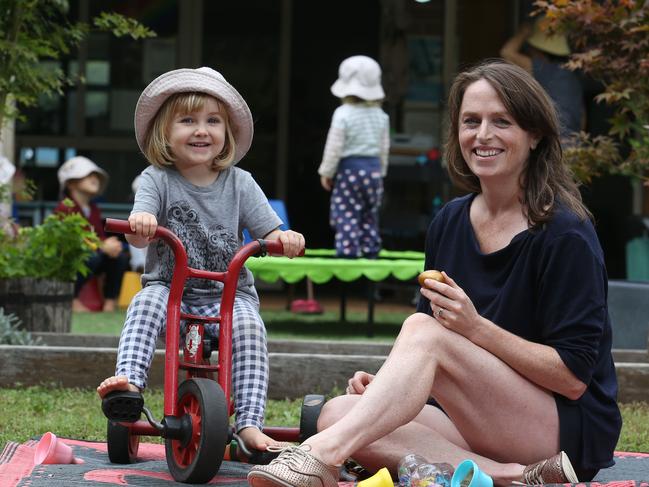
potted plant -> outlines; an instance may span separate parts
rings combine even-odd
[[[536,0],[537,13],[545,14],[545,27],[550,34],[560,32],[567,34],[574,48],[567,66],[571,70],[580,70],[603,84],[605,90],[595,98],[614,107],[608,135],[593,137],[583,133],[579,135],[577,146],[567,149],[565,155],[578,177],[587,183],[595,176],[606,174],[619,174],[629,176],[637,182],[647,181],[649,176],[649,0]]]
[[[38,226],[20,228],[15,236],[8,233],[0,230],[0,307],[4,308],[6,313],[16,314],[27,330],[34,331],[70,332],[70,328],[74,285],[78,273],[88,273],[86,262],[88,258],[97,247],[99,240],[83,216],[76,214],[51,214]],[[73,204],[67,199],[66,204]]]

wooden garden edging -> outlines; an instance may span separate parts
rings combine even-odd
[[[18,384],[22,386],[39,385],[59,385],[65,387],[95,388],[104,378],[114,373],[116,350],[109,348],[18,346],[0,345],[0,388]],[[376,372],[385,359],[385,356],[334,355],[303,353],[270,353],[270,374],[269,397],[273,399],[298,398],[310,393],[329,393],[336,386],[342,391],[346,385],[350,374],[359,369]],[[158,350],[155,355],[149,378],[149,387],[163,387],[164,351]]]
[[[375,373],[385,360],[391,345],[360,342],[321,342],[285,340],[270,340],[269,344],[270,356],[270,374],[269,397],[273,399],[296,398],[312,393],[328,394],[335,388],[341,391],[346,387],[347,380],[356,369]],[[90,336],[74,335],[61,335],[65,338],[50,336],[55,334],[40,334],[46,343],[52,344],[58,340],[65,340],[67,346],[14,346],[0,345],[0,386],[60,385],[68,387],[94,388],[102,380],[113,373],[116,360],[115,337],[102,337],[101,340],[112,343],[109,347],[90,347],[86,345],[98,342]],[[649,401],[649,360],[646,353],[620,350],[614,352],[620,389],[619,398],[620,402]],[[155,387],[161,387],[163,383],[163,368],[164,350],[157,350],[151,371],[149,385]]]

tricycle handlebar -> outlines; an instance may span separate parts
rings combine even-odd
[[[283,255],[283,244],[278,240],[257,240],[248,244],[238,251],[237,255],[245,250],[245,258],[254,255],[267,253],[271,255]],[[186,255],[184,247],[181,240],[170,230],[162,226],[158,226],[153,238],[159,238],[163,240],[170,246],[177,258],[179,252]],[[136,233],[130,229],[130,225],[128,221],[109,218],[105,219],[105,230],[112,233],[133,234]],[[255,249],[248,247],[252,244],[257,247]]]

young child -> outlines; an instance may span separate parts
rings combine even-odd
[[[61,200],[54,211],[61,213],[78,213],[86,218],[101,241],[101,245],[86,263],[90,271],[86,276],[79,275],[75,284],[75,297],[73,301],[73,311],[89,311],[86,307],[78,298],[79,292],[85,283],[93,276],[104,274],[103,291],[104,298],[103,311],[114,311],[116,307],[116,300],[120,291],[123,276],[129,265],[129,255],[125,245],[117,236],[107,236],[103,228],[101,211],[92,200],[104,192],[108,182],[108,174],[90,159],[82,156],[76,156],[66,161],[58,170],[58,175],[62,196],[73,200],[74,206],[66,206]]]
[[[331,92],[342,101],[342,105],[335,110],[327,138],[322,161],[318,171],[321,177],[321,185],[327,191],[332,191],[330,206],[330,224],[335,231],[335,247],[338,257],[349,258],[365,257],[372,258],[378,256],[381,246],[378,224],[379,210],[383,193],[383,178],[387,173],[389,142],[389,117],[381,108],[381,103],[385,96],[381,83],[381,68],[375,60],[366,56],[353,56],[344,60],[339,66],[339,77],[331,88]]]
[[[232,166],[242,159],[250,147],[253,135],[253,120],[247,104],[238,92],[215,70],[203,67],[198,69],[177,69],[158,76],[141,94],[135,110],[135,129],[138,145],[152,166],[142,172],[129,222],[135,234],[127,236],[129,243],[138,247],[147,246],[158,225],[166,226],[181,239],[187,251],[189,266],[210,271],[225,271],[232,257],[242,244],[242,231],[246,227],[253,238],[278,239],[283,243],[284,255],[294,258],[304,247],[304,238],[300,233],[278,230],[282,222],[272,209],[263,192],[248,172]],[[248,447],[263,450],[278,443],[262,433],[268,381],[268,359],[265,328],[259,313],[259,302],[250,271],[244,268],[238,282],[233,319],[233,388],[236,418],[236,430]],[[173,255],[169,247],[157,239],[148,248],[142,289],[134,298],[129,307],[120,340],[115,376],[105,379],[96,390],[101,398],[114,391],[140,392],[145,386],[157,339],[165,327],[165,313],[172,272]],[[223,283],[191,278],[186,284],[182,306],[184,313],[212,316],[218,314]],[[207,325],[208,334],[217,334],[217,324]]]

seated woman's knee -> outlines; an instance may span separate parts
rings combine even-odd
[[[427,314],[421,313],[415,313],[407,318],[403,323],[399,337],[400,341],[405,338],[413,341],[413,343],[426,347],[439,342],[443,337],[445,330],[443,326]]]
[[[352,395],[343,395],[335,397],[326,402],[318,418],[317,427],[319,432],[335,423],[346,414],[360,397],[360,395],[354,394]]]

